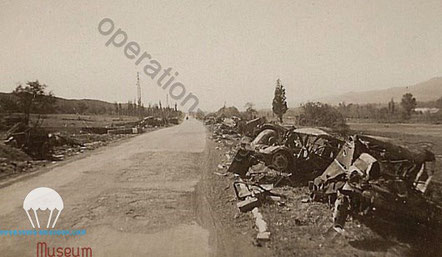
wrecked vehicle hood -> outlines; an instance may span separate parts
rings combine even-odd
[[[331,135],[321,129],[315,128],[301,128],[293,130],[294,133],[306,134],[310,135],[319,136],[329,136]]]
[[[404,147],[367,136],[361,136],[357,135],[349,138],[335,159],[326,170],[311,183],[310,188],[314,193],[320,195],[325,192],[335,194],[340,189],[336,185],[337,181],[346,181],[353,174],[357,174],[362,178],[368,181],[382,177],[389,180],[401,179],[405,181],[407,186],[423,193],[425,192],[433,176],[435,157],[433,153],[427,150],[410,150]],[[342,187],[342,182],[338,184]]]
[[[378,158],[383,159],[387,159],[393,161],[403,160],[405,159],[415,163],[420,163],[432,161],[435,161],[435,154],[427,150],[418,148],[410,149],[406,147],[397,145],[389,142],[380,140],[374,137],[361,135],[358,135],[357,138],[360,143],[373,155]]]

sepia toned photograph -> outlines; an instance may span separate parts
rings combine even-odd
[[[280,257],[284,256],[371,257],[442,257],[442,0],[140,0],[126,1],[0,0],[0,257]]]

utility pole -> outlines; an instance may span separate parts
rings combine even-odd
[[[137,89],[137,93],[138,103],[137,101],[138,107],[137,105],[138,112],[138,116],[141,116],[142,115],[141,110],[142,112],[141,107],[142,104],[141,99],[141,89],[139,77],[139,72],[137,72],[137,83],[136,81]]]

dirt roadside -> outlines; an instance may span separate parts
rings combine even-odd
[[[62,159],[57,161],[45,160],[34,160],[19,149],[14,148],[0,143],[0,148],[2,151],[0,161],[0,188],[4,187],[22,180],[41,174],[54,168],[92,155],[107,147],[113,147],[125,142],[141,134],[104,135],[91,134],[93,135],[83,134],[73,138],[79,138],[78,142],[84,144],[84,146],[57,146],[55,149],[55,153],[63,155]],[[147,128],[144,133],[149,133],[160,129],[159,127],[157,128]]]
[[[87,246],[94,250],[94,256],[265,256],[270,256],[264,248],[259,248],[253,245],[254,231],[251,217],[247,214],[238,214],[230,182],[223,177],[213,174],[219,161],[224,155],[213,143],[207,140],[207,130],[197,121],[189,120],[180,125],[144,134],[121,143],[103,148],[85,155],[79,155],[77,160],[62,162],[48,171],[1,188],[0,192],[3,196],[0,200],[0,219],[4,229],[28,229],[30,225],[23,211],[22,200],[35,186],[46,186],[54,189],[62,196],[65,207],[56,227],[63,229],[86,229],[87,233],[80,237],[3,237],[0,251],[9,256],[34,256],[37,240],[45,240],[50,247],[63,246]],[[39,212],[38,217],[43,220],[48,220],[47,213]]]
[[[429,231],[422,228],[416,228],[409,226],[392,225],[388,220],[376,219],[363,219],[349,218],[346,224],[345,233],[338,233],[333,229],[332,212],[332,207],[323,203],[306,201],[309,197],[309,191],[307,186],[302,183],[295,186],[283,186],[275,187],[272,191],[285,197],[283,204],[264,203],[260,208],[271,233],[270,241],[264,243],[262,248],[254,247],[261,255],[268,256],[441,256],[440,248],[438,242],[442,236],[438,231]],[[209,140],[217,149],[213,150],[216,162],[208,173],[214,184],[213,201],[222,214],[217,214],[225,218],[224,223],[231,223],[232,231],[240,231],[244,233],[241,239],[245,242],[252,242],[256,235],[252,216],[248,214],[237,214],[236,203],[231,184],[234,180],[231,174],[221,175],[226,173],[225,166],[231,164],[226,156],[232,156],[232,148],[239,142],[228,138],[214,141]],[[217,176],[214,172],[221,174]]]
[[[31,226],[23,210],[23,199],[34,188],[44,186],[56,190],[63,199],[64,208],[57,225],[57,229],[86,229],[87,233],[81,236],[63,237],[58,236],[44,237],[19,237],[3,236],[0,251],[9,256],[35,256],[35,247],[38,240],[44,240],[50,247],[90,246],[96,256],[209,256],[209,232],[197,224],[193,209],[193,191],[202,174],[200,165],[205,149],[205,130],[199,123],[189,121],[176,126],[141,135],[121,143],[103,148],[89,155],[53,168],[36,176],[25,179],[0,189],[0,220],[2,220],[2,229],[27,229]],[[43,211],[38,213],[39,219],[46,221],[48,212]]]
[[[267,247],[257,247],[255,242],[256,232],[254,228],[254,220],[251,213],[243,213],[239,212],[236,206],[236,200],[232,186],[233,176],[228,177],[215,174],[214,172],[220,172],[218,165],[221,161],[225,159],[225,150],[228,148],[221,148],[209,138],[206,145],[204,163],[200,164],[206,168],[206,172],[203,173],[200,182],[197,184],[194,196],[195,208],[199,223],[204,227],[210,231],[210,236],[209,241],[213,251],[213,256],[220,257],[243,256],[273,256]]]

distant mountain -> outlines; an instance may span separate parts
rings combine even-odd
[[[111,103],[99,100],[87,99],[67,99],[59,97],[56,97],[55,108],[55,113],[73,113],[73,114],[77,113],[79,104],[83,104],[87,107],[87,111],[93,113],[101,113],[112,112],[115,108],[113,103]],[[15,96],[10,93],[6,93],[0,92],[0,108],[5,99],[10,99],[15,102],[16,101]],[[125,104],[122,105],[125,106]]]
[[[78,109],[78,105],[81,103],[86,105],[87,107],[87,111],[95,113],[102,113],[111,112],[115,109],[114,104],[107,102],[99,100],[89,99],[66,99],[64,98],[56,97],[56,105],[61,111],[62,109],[62,113],[76,113]]]
[[[319,101],[328,103],[333,104],[337,104],[341,102],[350,103],[360,104],[373,103],[386,103],[393,98],[396,102],[400,101],[400,100],[405,93],[412,93],[416,97],[417,101],[421,102],[426,101],[432,101],[442,97],[442,77],[437,77],[421,83],[416,84],[411,86],[401,87],[395,87],[386,89],[376,90],[357,92],[351,92],[336,96],[332,96],[323,98],[317,100]]]

